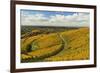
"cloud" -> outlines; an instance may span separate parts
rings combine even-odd
[[[35,14],[33,15],[21,15],[21,25],[32,25],[36,24],[39,25],[39,22],[42,23],[48,20],[47,19],[43,14]]]
[[[85,27],[83,26],[89,26],[89,14],[87,13],[75,13],[71,15],[63,15],[59,14],[53,15],[47,17],[45,14],[41,14],[37,13],[38,14],[22,14],[21,17],[21,25],[35,25],[40,26],[38,25],[43,26],[64,26],[79,27],[83,27],[81,26]]]

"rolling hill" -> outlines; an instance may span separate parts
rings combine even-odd
[[[43,29],[43,33],[35,35],[28,36],[21,39],[21,62],[36,62],[51,61],[62,61],[77,60],[84,60],[89,59],[89,28],[87,27],[83,28],[79,27],[81,28],[71,29],[65,29],[65,27],[62,31],[62,28],[59,32],[59,29],[55,30],[53,28],[51,33],[51,30],[48,28],[47,27],[44,31]],[[47,32],[47,28],[49,33],[44,33]],[[39,27],[38,31],[40,29]],[[36,29],[32,30],[33,31]],[[54,32],[52,31],[54,30]]]

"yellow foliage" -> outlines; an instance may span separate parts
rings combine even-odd
[[[37,36],[33,36],[21,39],[21,51],[23,51],[27,50],[28,45],[29,45],[35,40],[42,36],[43,35],[39,35]]]
[[[58,33],[61,35],[65,42],[64,44],[62,43],[62,39],[59,37],[57,33],[41,34],[42,35],[33,36],[21,39],[21,49],[22,51],[27,49],[28,44],[29,45],[32,45],[33,47],[34,49],[34,45],[31,44],[33,43],[31,42],[36,43],[36,45],[38,45],[37,49],[33,51],[29,52],[27,52],[27,55],[23,54],[21,54],[22,58],[22,60],[24,59],[40,57],[46,57],[42,60],[45,61],[61,61],[76,60],[84,60],[89,59],[89,47],[90,49],[89,44],[89,28],[81,28],[77,29],[72,29],[61,32]],[[61,48],[63,44],[64,46],[63,50],[61,50],[61,51],[54,55],[55,52],[61,49]],[[49,57],[46,56],[49,55]]]
[[[71,60],[82,60],[89,59],[89,29],[87,28],[80,28],[82,29],[71,30],[66,32],[66,31],[61,33],[61,34],[64,38],[64,40],[65,38],[67,43],[65,43],[65,47],[63,51],[62,51],[58,54],[57,55],[44,59],[47,61],[56,61]]]
[[[29,52],[28,55],[35,57],[40,57],[48,55],[51,55],[55,52],[61,49],[62,45],[62,44],[58,45],[57,45],[43,49],[39,49],[35,51]]]
[[[21,54],[21,59],[24,60],[31,59],[33,57],[28,55],[22,54]]]
[[[51,34],[45,35],[36,40],[34,43],[37,43],[39,47],[40,48],[44,48],[55,45],[63,43],[62,42],[62,41],[58,36],[56,33]]]

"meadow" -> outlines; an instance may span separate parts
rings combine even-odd
[[[85,60],[89,59],[89,28],[87,27],[76,27],[78,28],[74,27],[37,27],[23,26],[21,30],[21,62],[40,62],[57,61],[63,61],[80,60]]]

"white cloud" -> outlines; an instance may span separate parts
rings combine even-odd
[[[30,14],[23,15],[22,13],[21,18],[21,25],[35,25],[39,26],[37,25],[46,26],[79,26],[77,27],[81,26],[79,27],[84,26],[89,26],[89,14],[83,13],[75,13],[72,15],[62,15],[58,14],[53,16],[47,17],[43,14],[39,14],[29,15]]]

